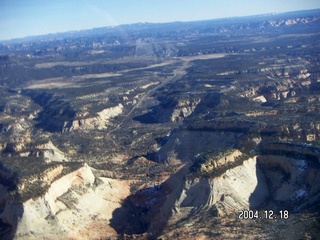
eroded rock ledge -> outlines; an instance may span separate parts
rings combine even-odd
[[[240,209],[260,209],[262,206],[275,211],[284,206],[293,214],[302,211],[308,211],[320,205],[319,198],[320,185],[316,182],[319,177],[319,156],[316,149],[310,149],[288,144],[288,149],[295,152],[295,156],[287,156],[276,150],[283,149],[287,144],[275,143],[267,145],[274,150],[271,155],[261,154],[249,156],[236,149],[228,151],[218,157],[210,158],[195,164],[187,164],[162,184],[146,189],[142,189],[126,198],[121,208],[115,210],[111,225],[115,227],[118,233],[132,235],[137,234],[142,238],[149,236],[158,236],[176,224],[193,224],[192,219],[202,213],[212,212],[212,217],[224,217],[236,215]],[[117,215],[121,213],[121,222]],[[310,157],[313,153],[314,158]]]
[[[7,227],[7,234],[2,237],[6,238],[15,235],[15,239],[40,239],[42,238],[55,239],[58,234],[60,238],[66,239],[71,238],[79,239],[85,236],[88,238],[98,238],[116,235],[115,230],[109,226],[109,221],[112,217],[112,211],[116,208],[120,207],[120,203],[122,199],[129,195],[129,182],[102,177],[95,177],[91,168],[87,164],[67,174],[61,175],[63,169],[63,165],[58,165],[44,172],[38,179],[47,184],[38,186],[47,189],[39,196],[26,199],[22,196],[22,202],[14,200],[10,195],[7,188],[1,185],[1,190],[2,196],[8,196],[1,201],[5,204],[1,214],[1,223]],[[29,181],[18,185],[18,191],[24,196],[26,190],[25,185],[34,183],[31,178]],[[17,205],[21,206],[18,209]]]
[[[99,110],[94,108],[94,106],[83,106],[76,103],[78,102],[71,102],[65,99],[61,96],[45,92],[41,92],[34,90],[26,90],[22,93],[30,97],[38,104],[43,108],[39,113],[36,119],[38,122],[38,127],[41,127],[48,131],[55,132],[68,132],[76,130],[81,130],[102,129],[106,128],[111,118],[120,115],[123,111],[123,105],[120,103],[109,106],[109,105],[104,108]],[[77,104],[77,107],[72,106]]]

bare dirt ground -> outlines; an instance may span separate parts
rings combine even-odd
[[[215,54],[201,54],[193,56],[178,57],[178,59],[180,59],[184,61],[188,61],[203,60],[214,59],[218,58],[222,58],[229,54],[217,53]]]
[[[62,77],[58,77],[56,78],[51,78],[40,80],[35,80],[30,82],[25,88],[28,89],[45,89],[60,88],[64,88],[74,86],[76,82],[71,80],[66,79]]]
[[[42,68],[51,68],[57,66],[82,66],[89,65],[97,63],[96,61],[86,61],[82,62],[80,61],[74,62],[66,61],[62,61],[60,62],[48,62],[35,64],[35,68],[41,69]]]
[[[186,64],[192,61],[212,59],[225,57],[228,54],[200,54],[193,56],[179,57],[159,63],[149,65],[149,66],[124,70],[116,72],[109,72],[94,74],[76,75],[72,77],[67,79],[63,77],[50,78],[39,80],[35,80],[30,82],[25,88],[30,89],[45,89],[62,88],[77,87],[81,87],[81,82],[87,79],[95,79],[112,77],[119,76],[132,71],[146,70],[158,67],[162,67],[168,65],[176,63],[180,61],[184,62],[182,67],[180,67],[174,70],[174,77],[164,82],[163,83],[147,92],[146,96],[151,92],[169,82],[175,79],[181,78],[185,73],[185,69],[191,66]],[[80,66],[91,65],[97,62],[49,62],[47,63],[42,63],[34,65],[37,68],[50,68],[58,65],[69,66]],[[142,100],[146,99],[144,97]],[[128,61],[128,59],[125,60]],[[114,61],[117,62],[117,60]]]

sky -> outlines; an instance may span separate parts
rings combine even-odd
[[[308,9],[313,9],[320,8],[320,0],[0,0],[0,40],[4,40],[51,33],[79,30],[141,22],[151,22],[156,23],[178,21],[187,21],[213,19],[218,18],[240,16],[246,16],[267,13],[276,13]]]

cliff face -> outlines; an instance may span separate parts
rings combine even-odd
[[[184,218],[196,211],[214,207],[218,216],[232,214],[232,212],[245,209],[255,209],[266,203],[271,209],[286,203],[286,208],[292,212],[311,209],[319,205],[319,192],[320,186],[318,181],[320,164],[318,154],[309,149],[304,149],[300,147],[283,145],[281,146],[270,146],[269,151],[274,155],[261,155],[246,159],[241,164],[231,165],[238,162],[242,153],[237,150],[219,159],[207,161],[200,166],[199,170],[201,173],[195,178],[187,178],[182,187],[178,197],[174,204],[172,219],[176,222],[180,219]],[[210,172],[217,173],[224,165],[229,165],[227,170],[214,177],[210,177]],[[207,173],[205,177],[200,177],[203,173]],[[284,152],[292,153],[292,157]]]
[[[200,102],[202,100],[198,99],[193,100],[195,101],[186,100],[188,101],[179,101],[174,109],[170,119],[172,122],[176,122],[180,121],[189,116],[192,114],[196,107]]]
[[[146,232],[159,233],[164,228],[187,219],[192,219],[195,213],[199,214],[202,211],[207,211],[213,208],[216,209],[216,215],[222,216],[234,213],[241,209],[248,209],[258,207],[266,200],[269,195],[269,190],[264,177],[257,163],[256,157],[245,159],[242,164],[229,169],[219,176],[213,177],[194,177],[189,174],[191,164],[187,164],[183,167],[175,174],[159,186],[149,189],[142,190],[127,198],[121,210],[118,209],[115,213],[119,212],[128,212],[128,216],[123,218],[127,219],[121,223],[114,220],[112,222],[117,228],[118,233],[125,233],[129,234]],[[240,152],[236,151],[226,156],[233,163]],[[135,214],[135,219],[131,218],[130,213]],[[125,226],[134,226],[132,229]]]
[[[38,144],[33,147],[33,150],[19,153],[20,156],[31,156],[42,157],[49,160],[50,161],[62,162],[63,161],[68,161],[63,152],[58,149],[50,140],[49,142],[42,144]]]
[[[236,142],[237,133],[229,132],[212,132],[203,130],[195,131],[184,130],[182,131],[175,131],[170,134],[163,142],[154,154],[154,160],[158,162],[163,162],[172,163],[177,162],[178,159],[185,162],[189,162],[193,160],[198,154],[215,149],[224,148],[234,145]]]
[[[60,96],[44,92],[39,92],[35,90],[27,90],[22,92],[29,96],[37,103],[42,107],[42,111],[38,115],[36,119],[38,121],[38,125],[46,130],[53,132],[68,132],[76,130],[101,129],[105,128],[111,118],[115,117],[122,113],[123,109],[123,106],[120,102],[118,105],[101,110],[89,115],[88,112],[82,112],[81,109],[86,109],[88,106],[78,106],[78,110],[72,105],[78,103],[76,102],[74,103],[67,101]]]
[[[311,78],[311,75],[305,67],[310,62],[302,60],[293,66],[289,59],[286,66],[282,66],[248,70],[237,74],[256,74],[260,76],[264,74],[266,78],[273,79],[282,79],[277,81],[266,84],[248,88],[244,90],[241,96],[249,98],[255,101],[264,103],[267,102],[271,102],[275,100],[280,100],[286,102],[290,102],[313,101],[318,100],[318,96],[313,95],[315,91],[314,85],[317,83]],[[282,65],[284,64],[279,62],[278,64]],[[231,73],[222,73],[227,75]]]
[[[123,110],[123,105],[121,104],[117,104],[119,105],[109,108],[107,108],[99,112],[98,112],[93,116],[89,117],[77,118],[77,117],[66,120],[55,119],[51,119],[47,122],[45,124],[45,128],[52,130],[50,131],[68,132],[76,130],[102,129],[106,128],[108,123],[110,119],[121,114]]]
[[[269,146],[269,150],[273,149],[273,155],[259,155],[250,157],[238,150],[229,151],[223,156],[205,161],[196,167],[188,163],[159,186],[140,190],[126,198],[123,206],[115,211],[115,215],[110,224],[115,227],[118,233],[133,234],[152,233],[156,235],[162,232],[177,226],[187,226],[195,224],[200,215],[209,213],[211,217],[227,218],[231,216],[237,218],[237,213],[241,210],[258,209],[262,206],[275,211],[282,209],[284,204],[286,209],[292,214],[304,210],[316,209],[320,205],[319,198],[319,161],[311,155],[312,150],[300,148],[296,146],[287,147],[283,146]],[[295,152],[294,156],[286,156],[283,151],[288,149]],[[124,220],[120,221],[116,216],[121,213]],[[204,221],[211,221],[209,218]]]
[[[28,139],[22,137],[21,142],[12,143],[8,143],[4,144],[6,146],[5,147],[2,152],[6,155],[12,156],[31,157],[43,158],[48,162],[54,161],[55,162],[61,162],[68,161],[63,152],[58,149],[51,141],[48,141],[44,143],[38,143],[40,144],[35,143],[31,144],[29,143]],[[1,152],[1,147],[0,150]]]
[[[266,150],[262,150],[263,154],[258,157],[258,163],[261,167],[264,174],[269,184],[269,188],[272,193],[271,202],[279,202],[286,203],[288,209],[292,209],[294,211],[298,211],[312,209],[316,209],[319,204],[319,193],[320,185],[318,181],[320,174],[319,176],[320,163],[318,150],[310,146],[296,146],[292,144],[280,144],[275,143],[265,146]]]
[[[112,118],[121,114],[123,110],[123,105],[119,103],[116,107],[107,108],[97,113],[96,116],[92,117],[88,117],[79,119],[70,120],[62,122],[55,122],[49,123],[61,129],[61,132],[70,132],[70,131],[82,129],[82,130],[89,129],[101,129],[105,128],[108,123],[110,118]]]
[[[259,162],[263,167],[265,171],[266,175],[268,179],[272,184],[272,188],[276,188],[273,192],[273,196],[275,200],[282,201],[287,201],[294,197],[293,185],[292,184],[300,178],[302,173],[307,170],[307,165],[306,161],[302,160],[296,160],[284,157],[272,155],[266,155],[264,156],[259,156]],[[285,184],[281,185],[281,180],[278,178],[286,178]],[[300,181],[300,184],[302,185],[307,184]],[[272,167],[275,170],[271,170]],[[270,169],[270,171],[266,170]]]
[[[175,203],[175,212],[173,217],[177,219],[188,214],[197,209],[198,210],[205,208],[210,209],[213,205],[218,211],[217,215],[229,214],[236,210],[254,208],[258,207],[265,201],[269,194],[269,192],[264,178],[259,167],[257,165],[256,157],[250,158],[244,161],[242,165],[230,169],[220,176],[213,178],[198,178],[186,180],[180,196]],[[256,191],[261,193],[258,195],[253,193]]]
[[[169,97],[168,99],[161,99],[161,104],[153,108],[151,113],[147,114],[146,118],[152,121],[157,122],[177,122],[182,121],[193,113],[196,108],[201,101],[201,99],[199,98],[195,98],[177,99],[173,97]]]
[[[23,203],[21,210],[23,214],[20,215],[20,219],[17,219],[17,210],[16,203],[8,201],[1,216],[1,221],[6,224],[13,225],[17,222],[17,226],[15,239],[43,239],[41,238],[55,239],[57,235],[62,239],[66,239],[73,238],[77,239],[106,237],[114,235],[115,231],[109,226],[109,221],[112,217],[112,213],[114,209],[120,206],[120,201],[129,194],[129,182],[107,178],[95,178],[91,169],[88,165],[84,166],[52,182],[43,196],[35,198],[31,198]],[[47,183],[49,178],[54,179],[54,172],[50,171],[42,177]]]

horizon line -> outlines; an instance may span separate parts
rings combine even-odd
[[[71,33],[82,32],[98,29],[109,28],[115,28],[123,26],[127,26],[139,24],[152,24],[181,23],[196,22],[205,21],[220,20],[224,19],[243,18],[248,17],[267,16],[276,15],[290,13],[308,11],[320,11],[320,8],[316,8],[312,9],[306,9],[290,11],[282,12],[270,12],[258,14],[239,16],[223,17],[208,19],[204,19],[185,21],[175,20],[177,21],[157,22],[150,22],[146,21],[138,22],[126,23],[115,25],[104,26],[100,26],[75,30],[70,30],[58,32],[51,32],[42,34],[34,35],[29,35],[22,37],[13,38],[7,39],[0,39],[1,44],[12,41],[27,40],[30,38],[38,38],[45,37],[51,35],[55,35]]]

